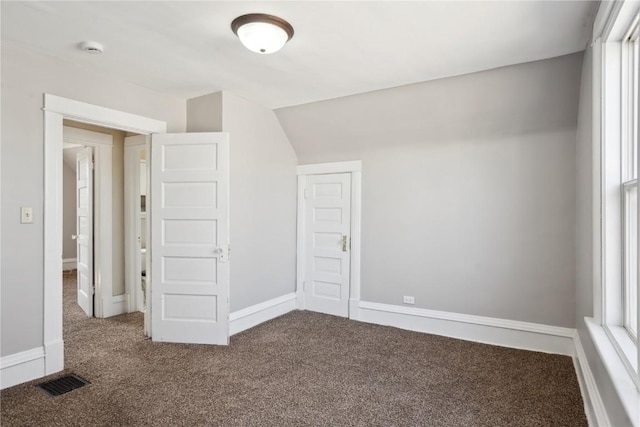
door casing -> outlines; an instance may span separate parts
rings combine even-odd
[[[297,167],[298,182],[297,235],[297,257],[296,262],[297,266],[296,283],[297,307],[305,310],[304,293],[304,282],[306,274],[305,257],[305,201],[304,192],[307,185],[307,176],[312,175],[342,173],[351,173],[351,261],[349,303],[349,319],[358,320],[359,316],[361,255],[361,184],[362,166],[361,161],[340,162],[302,165]]]
[[[166,133],[167,126],[166,122],[156,120],[73,100],[49,94],[44,94],[44,215],[44,305],[43,309],[44,325],[44,376],[64,370],[63,314],[62,309],[62,199],[63,177],[62,170],[63,120],[68,119],[80,122],[142,134]]]
[[[124,167],[125,185],[124,200],[125,218],[124,222],[125,240],[125,286],[126,292],[129,297],[128,306],[128,312],[140,311],[141,305],[138,292],[140,271],[142,263],[142,256],[140,252],[140,243],[138,239],[142,234],[139,223],[141,187],[141,152],[149,153],[150,141],[147,135],[139,135],[125,138],[124,159]],[[147,176],[146,181],[146,202],[149,207],[149,180]],[[149,237],[149,230],[145,228],[145,236]],[[148,259],[145,264],[149,265]]]

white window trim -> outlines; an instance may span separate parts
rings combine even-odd
[[[622,150],[628,150],[625,136],[621,133],[622,117],[626,109],[621,91],[623,80],[622,46],[620,42],[640,12],[640,0],[625,0],[614,2],[602,2],[594,23],[593,44],[593,85],[594,211],[594,260],[601,260],[594,263],[594,319],[586,319],[586,326],[632,425],[640,425],[640,381],[637,371],[639,354],[637,345],[623,325],[622,296],[622,258],[623,252],[621,186],[623,180],[628,180],[628,165],[622,165]]]

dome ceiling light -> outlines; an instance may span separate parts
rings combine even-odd
[[[293,37],[294,31],[292,26],[286,21],[278,17],[266,14],[248,14],[235,18],[231,24],[231,28],[246,48],[254,52],[262,54],[268,54],[273,53],[279,50]]]

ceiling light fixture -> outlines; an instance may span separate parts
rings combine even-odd
[[[273,53],[281,49],[285,44],[289,40],[293,37],[294,31],[292,26],[286,21],[276,16],[264,14],[247,14],[234,19],[231,25],[232,30],[238,37],[245,47],[254,52],[262,54],[268,54]]]

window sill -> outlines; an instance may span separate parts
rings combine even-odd
[[[628,418],[633,426],[640,426],[640,394],[634,380],[612,340],[611,337],[615,337],[622,333],[626,335],[626,332],[617,330],[613,327],[604,328],[596,323],[590,318],[585,318],[585,322],[590,335],[616,391]],[[634,344],[630,360],[636,360],[636,366],[637,364],[636,348]],[[625,346],[624,344],[619,348],[623,350]],[[633,343],[630,339],[627,334],[628,341]]]

